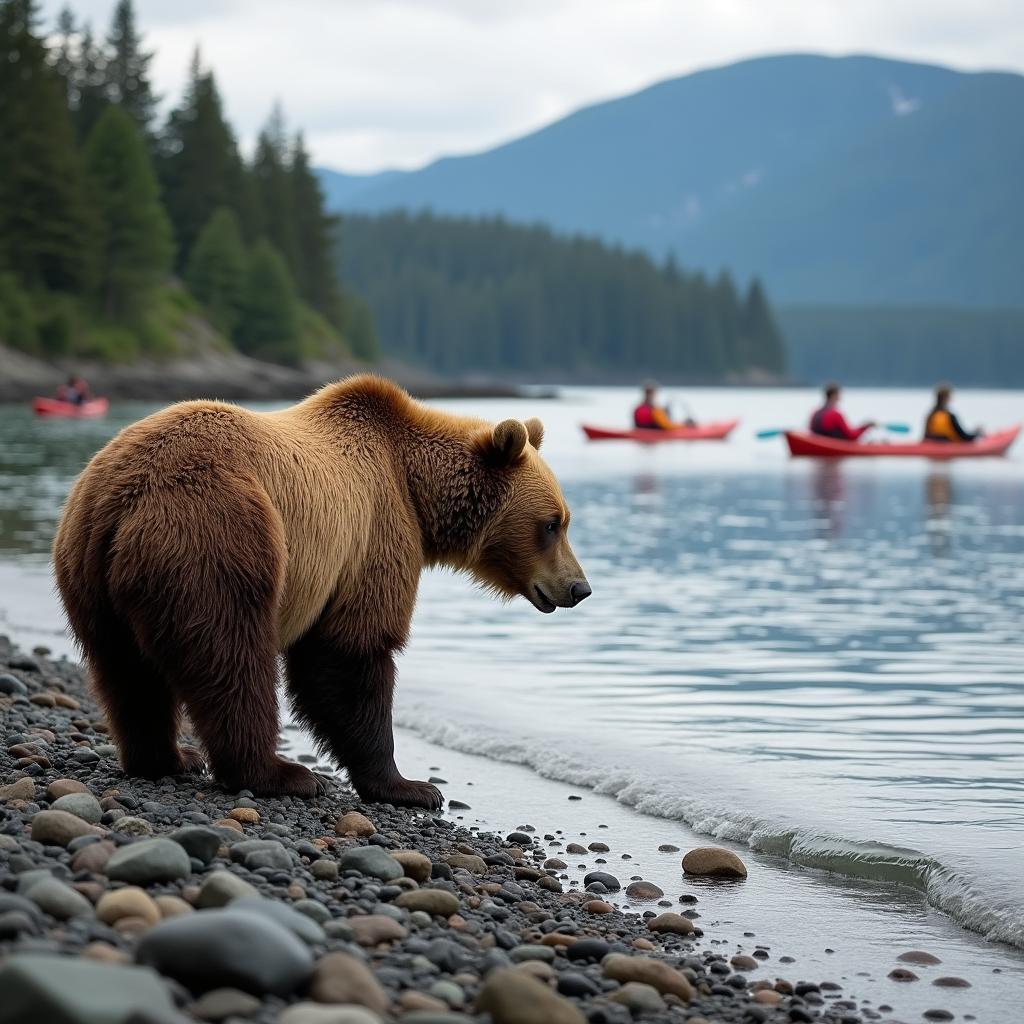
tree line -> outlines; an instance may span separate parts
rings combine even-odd
[[[392,356],[447,373],[509,371],[541,375],[552,370],[597,377],[628,370],[632,378],[648,373],[708,382],[759,370],[776,376],[786,371],[783,341],[759,281],[741,290],[726,272],[711,280],[699,273],[685,273],[672,261],[657,265],[649,256],[581,237],[560,237],[544,227],[512,225],[500,219],[461,219],[399,212],[375,216],[350,214],[345,217],[345,243],[335,252],[340,275],[363,296],[373,313],[383,348]]]
[[[337,219],[328,214],[301,133],[290,134],[278,108],[259,135],[252,160],[244,160],[225,114],[213,72],[194,56],[184,97],[161,124],[149,69],[154,54],[144,48],[131,0],[118,0],[108,35],[100,41],[65,8],[53,34],[43,31],[36,0],[0,0],[0,341],[43,355],[83,354],[114,358],[174,350],[174,331],[193,313],[203,312],[244,353],[281,362],[349,353],[368,359],[376,354],[372,320],[356,296],[342,292],[335,270]]]

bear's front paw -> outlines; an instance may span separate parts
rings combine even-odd
[[[419,807],[434,811],[441,810],[444,802],[441,792],[432,784],[426,782],[407,780],[399,776],[381,782],[355,786],[362,800],[371,803],[389,803],[396,806]]]

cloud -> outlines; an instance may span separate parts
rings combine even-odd
[[[198,42],[206,62],[215,70],[230,116],[244,144],[250,144],[275,99],[280,99],[293,124],[303,127],[316,160],[349,170],[418,166],[440,155],[480,150],[540,126],[585,104],[620,95],[661,79],[759,54],[801,51],[832,53],[869,52],[972,69],[995,68],[1024,71],[1024,6],[1015,0],[861,0],[856,5],[843,0],[414,0],[176,0],[137,0],[138,18],[149,45],[158,51],[153,70],[159,91],[173,102],[180,95],[192,50]],[[105,31],[113,0],[81,0],[73,9]],[[46,15],[55,18],[59,3],[44,4]]]

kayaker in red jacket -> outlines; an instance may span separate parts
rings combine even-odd
[[[825,399],[824,405],[813,413],[810,423],[810,431],[816,435],[855,441],[875,425],[875,421],[869,421],[856,428],[850,426],[838,408],[841,392],[838,384],[831,383],[826,386],[824,393]]]
[[[642,402],[634,409],[634,423],[637,428],[645,429],[669,430],[682,426],[696,426],[695,421],[688,417],[683,423],[676,423],[672,421],[666,409],[656,404],[656,385],[649,383],[644,386]]]

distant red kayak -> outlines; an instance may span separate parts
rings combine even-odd
[[[108,399],[104,397],[98,397],[80,404],[73,403],[46,397],[35,397],[32,402],[32,408],[36,415],[42,417],[75,418],[94,418],[106,415],[109,405]]]
[[[724,440],[738,424],[739,419],[726,421],[712,422],[692,427],[680,427],[667,430],[651,428],[640,428],[624,429],[606,428],[583,424],[582,428],[588,439],[593,441],[626,440],[643,443],[658,443],[676,441]]]
[[[1017,425],[971,442],[947,442],[925,441],[910,443],[857,442],[825,437],[805,432],[789,431],[785,435],[792,456],[830,457],[862,456],[893,456],[916,457],[946,460],[950,459],[1001,456],[1005,454],[1017,437],[1021,427]]]

